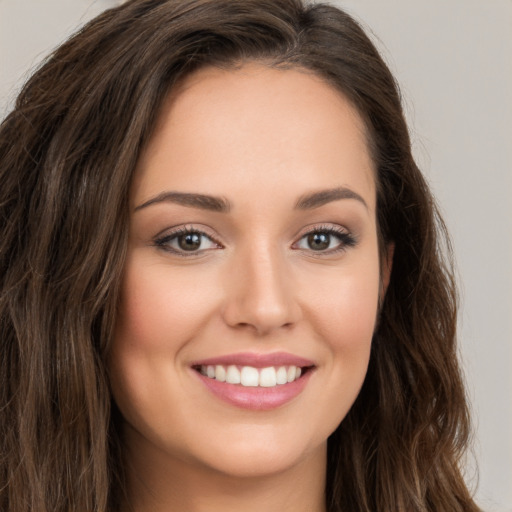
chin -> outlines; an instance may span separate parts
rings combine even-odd
[[[230,477],[243,478],[262,478],[279,474],[297,468],[311,460],[324,461],[327,447],[327,441],[328,431],[321,438],[311,439],[309,432],[303,432],[299,429],[279,428],[274,425],[270,426],[239,425],[236,431],[231,430],[226,436],[214,435],[195,446],[193,458],[193,463]]]
[[[236,447],[225,451],[213,460],[203,461],[213,470],[226,476],[236,478],[262,478],[271,477],[291,470],[300,466],[308,460],[315,457],[317,449],[310,452],[286,452],[279,448],[269,444],[265,450],[258,446],[257,449],[250,449],[240,450]],[[321,447],[319,452],[324,453],[325,448]]]

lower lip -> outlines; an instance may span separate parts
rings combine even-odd
[[[291,401],[302,392],[308,382],[313,371],[311,369],[298,379],[290,383],[279,385],[272,387],[246,387],[239,384],[230,384],[218,381],[205,376],[194,370],[193,371],[207,388],[212,393],[223,401],[240,408],[251,410],[269,410],[277,408]]]

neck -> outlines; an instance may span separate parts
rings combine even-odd
[[[185,461],[159,454],[148,454],[132,449],[127,451],[127,480],[129,503],[120,510],[124,512],[221,512],[243,511],[251,512],[325,512],[325,488],[326,446],[306,456],[292,466],[271,474],[245,476],[231,475],[203,465],[194,461]]]

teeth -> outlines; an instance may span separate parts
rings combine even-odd
[[[259,382],[260,386],[265,387],[273,387],[277,384],[275,368],[271,367],[263,368],[260,372],[260,378]]]
[[[259,383],[259,377],[258,370],[255,368],[246,366],[241,369],[241,385],[249,387],[257,387]]]
[[[221,382],[225,382],[226,380],[226,372],[225,368],[221,365],[217,365],[215,368],[215,379]]]
[[[240,384],[246,387],[274,387],[277,385],[281,385],[292,382],[301,376],[302,372],[301,367],[292,366],[268,367],[259,369],[254,367],[248,366],[238,367],[235,365],[230,365],[226,367],[222,365],[202,365],[199,370],[202,375],[220,382],[226,382],[230,384]]]
[[[236,366],[232,365],[231,365],[227,367],[226,378],[226,382],[227,382],[231,384],[240,384],[241,380],[240,372]]]
[[[281,367],[277,370],[276,375],[276,380],[277,384],[281,385],[287,383],[287,371],[285,367]]]

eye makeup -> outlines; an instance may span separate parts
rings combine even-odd
[[[338,225],[327,224],[309,227],[306,232],[302,234],[298,241],[292,245],[292,249],[307,251],[314,254],[315,256],[332,255],[342,252],[357,245],[357,238],[346,229]]]
[[[158,236],[154,241],[154,245],[161,250],[168,252],[181,257],[185,257],[196,256],[210,250],[217,249],[222,249],[223,247],[211,234],[206,232],[203,228],[196,228],[192,226],[183,226],[166,233],[162,236]]]
[[[325,225],[312,226],[302,233],[296,242],[291,245],[291,249],[310,253],[317,257],[334,255],[353,247],[357,245],[357,238],[345,228],[331,224]],[[153,245],[162,250],[181,257],[186,257],[202,255],[208,251],[225,248],[210,232],[201,227],[191,225],[176,228],[155,239]]]

